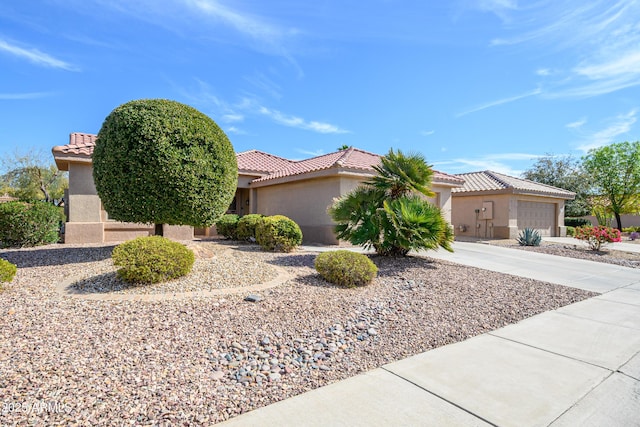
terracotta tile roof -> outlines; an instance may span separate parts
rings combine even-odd
[[[334,168],[344,168],[374,174],[373,166],[379,164],[381,156],[356,148],[351,147],[347,149],[299,161],[294,161],[257,150],[250,150],[237,153],[238,169],[242,172],[256,172],[263,176],[252,182],[262,182],[279,178],[301,175],[312,172]],[[97,135],[82,133],[71,133],[68,145],[53,147],[52,151],[56,160],[74,158],[90,161]],[[457,176],[437,171],[434,171],[434,181],[438,183],[447,183],[458,186],[462,184],[464,180]],[[59,167],[63,166],[60,161]]]
[[[257,150],[251,150],[243,152],[237,154],[238,169],[242,171],[254,171],[266,173],[271,173],[288,166],[294,162],[290,160],[267,153]]]
[[[85,157],[90,158],[93,152],[97,135],[82,133],[70,133],[69,144],[61,146],[57,146],[53,147],[52,151],[54,155],[59,154],[64,155],[87,156]]]
[[[513,192],[553,196],[568,199],[574,199],[575,193],[559,188],[520,178],[518,178],[491,171],[478,172],[466,173],[456,175],[464,179],[464,183],[462,187],[452,189],[452,192],[457,194],[477,192],[488,192],[504,190],[512,190]]]
[[[292,162],[284,168],[275,171],[264,177],[258,179],[253,182],[261,182],[285,177],[289,177],[332,168],[343,168],[354,169],[374,173],[373,165],[380,163],[380,156],[375,154],[351,147],[351,148],[299,161]]]

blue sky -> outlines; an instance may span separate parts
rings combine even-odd
[[[66,144],[70,132],[97,133],[109,112],[122,103],[141,98],[170,98],[193,106],[212,117],[225,130],[237,152],[255,148],[295,160],[330,152],[344,144],[383,154],[391,148],[421,152],[438,171],[457,173],[489,169],[517,176],[543,154],[582,156],[588,149],[614,142],[640,140],[640,1],[593,0],[458,0],[442,1],[408,0],[269,0],[12,0],[0,2],[0,151],[3,155],[35,149],[49,153],[52,146]]]

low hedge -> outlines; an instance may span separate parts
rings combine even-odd
[[[314,265],[319,274],[327,281],[345,287],[351,287],[362,286],[368,284],[376,277],[378,269],[375,265],[366,255],[345,250],[337,250],[335,251],[323,252],[316,257]]]
[[[10,202],[0,203],[0,244],[4,247],[28,247],[46,244],[57,243],[60,238],[60,226],[64,219],[64,215],[61,208],[45,202],[36,202],[30,203],[14,201]]]
[[[256,240],[263,250],[279,252],[290,252],[302,243],[302,233],[298,224],[286,216],[280,215],[275,215],[261,218],[256,227]]]

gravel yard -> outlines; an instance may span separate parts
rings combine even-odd
[[[378,278],[368,288],[344,289],[325,283],[313,270],[314,253],[271,254],[260,252],[254,246],[205,242],[193,245],[198,257],[192,276],[149,288],[125,286],[116,279],[109,257],[113,246],[97,245],[80,246],[58,245],[0,252],[1,256],[19,266],[16,277],[0,296],[0,425],[207,425],[442,345],[460,341],[533,315],[591,297],[593,293],[425,258],[387,259],[372,257],[380,269]],[[279,277],[286,278],[281,285],[258,292],[265,299],[256,303],[244,301],[243,288]],[[225,292],[233,293],[203,297],[190,291]],[[165,295],[161,300],[144,301],[144,295]]]

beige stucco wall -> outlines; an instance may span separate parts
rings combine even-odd
[[[451,199],[452,207],[452,223],[454,227],[456,236],[488,238],[517,238],[519,233],[518,218],[518,201],[528,201],[548,203],[554,203],[556,216],[553,236],[566,236],[566,229],[564,225],[564,200],[548,197],[511,194],[462,195],[454,193]],[[492,202],[493,215],[491,219],[483,219],[482,207],[485,202]],[[478,214],[474,213],[477,208],[480,212]]]
[[[340,195],[342,189],[356,188],[359,181],[352,178],[334,176],[309,180],[299,181],[264,187],[257,188],[257,213],[265,215],[284,215],[295,221],[300,227],[303,233],[304,243],[338,244],[333,232],[333,223],[326,210],[332,203],[334,198]]]

